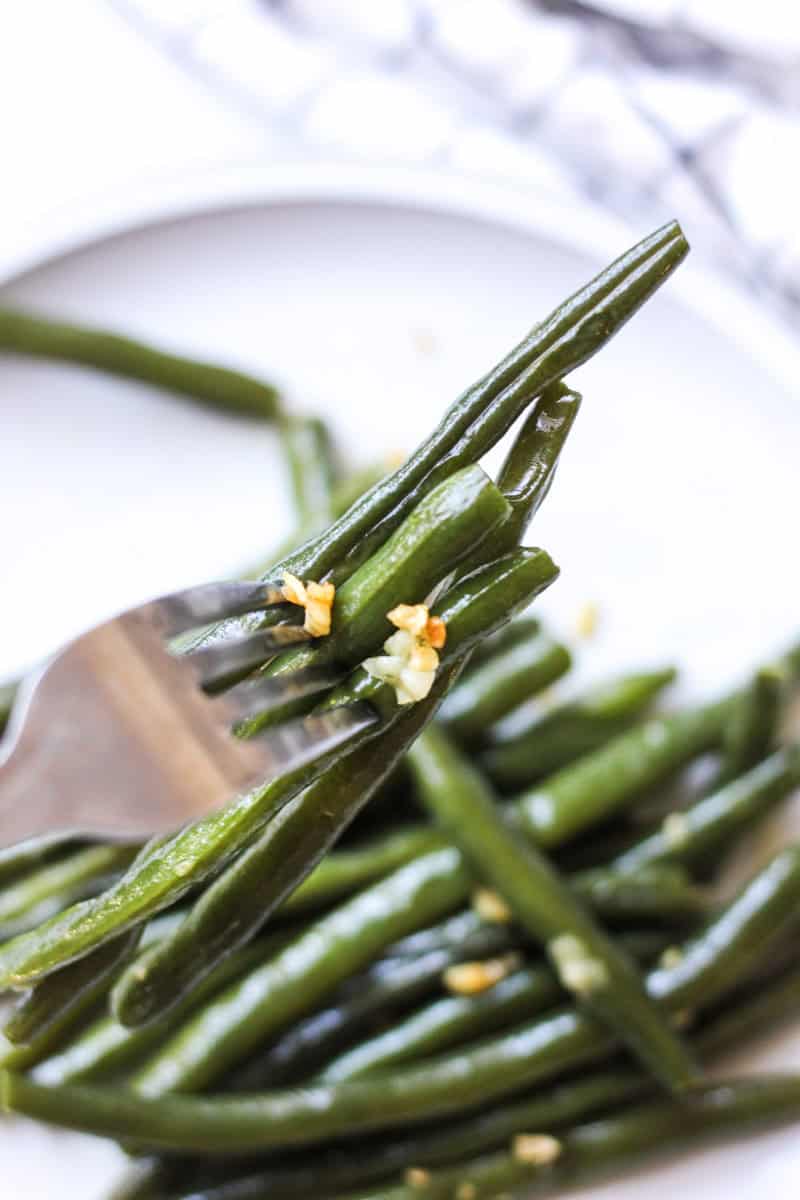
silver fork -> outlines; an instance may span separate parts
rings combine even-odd
[[[34,836],[66,833],[111,839],[138,839],[174,830],[186,821],[207,813],[240,793],[284,772],[320,760],[378,719],[367,704],[348,705],[323,714],[291,719],[247,740],[232,735],[235,725],[270,708],[288,706],[324,692],[338,680],[330,671],[310,668],[278,677],[242,682],[219,694],[221,685],[266,661],[273,653],[309,638],[301,626],[285,624],[176,655],[169,650],[168,640],[215,622],[286,603],[278,583],[211,583],[162,597],[121,614],[72,642],[20,686],[0,753],[0,848]]]

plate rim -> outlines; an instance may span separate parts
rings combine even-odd
[[[132,188],[94,193],[23,232],[13,251],[0,251],[0,288],[6,289],[33,272],[113,238],[156,228],[160,225],[226,210],[320,203],[363,204],[400,207],[478,220],[549,240],[569,252],[575,250],[604,263],[647,232],[597,208],[577,195],[567,207],[561,196],[454,170],[316,162],[261,165],[183,173]],[[783,387],[792,390],[800,376],[800,344],[774,315],[746,292],[691,256],[686,265],[669,281],[671,294],[698,317],[737,344]]]

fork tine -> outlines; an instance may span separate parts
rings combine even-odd
[[[340,747],[360,733],[379,723],[378,713],[366,702],[359,702],[332,709],[322,714],[311,715],[286,722],[270,729],[253,740],[265,753],[266,770],[277,775],[313,762]]]
[[[196,628],[232,617],[263,610],[274,605],[287,603],[280,584],[274,581],[243,581],[204,584],[167,595],[144,607],[152,610],[167,637],[175,637]]]
[[[202,686],[208,689],[220,686],[243,671],[261,665],[274,654],[289,646],[310,640],[310,635],[302,626],[280,625],[240,638],[224,639],[212,645],[189,652],[181,657],[197,670]]]
[[[310,667],[279,676],[265,677],[255,681],[247,681],[225,693],[223,699],[234,723],[269,713],[272,717],[290,717],[303,707],[304,702],[315,697],[328,690],[341,680],[343,672],[321,667]]]

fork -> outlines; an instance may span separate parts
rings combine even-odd
[[[285,604],[285,596],[276,582],[209,583],[165,596],[127,611],[74,640],[20,685],[0,752],[0,848],[34,837],[61,834],[130,841],[172,832],[188,820],[206,814],[242,792],[290,770],[320,761],[379,719],[367,704],[353,704],[289,720],[251,738],[234,737],[235,727],[269,707],[287,705],[323,693],[340,679],[331,671],[312,667],[277,677],[243,681],[222,689],[284,648],[310,638],[301,625],[283,624],[177,654],[169,649],[170,640],[219,621]]]

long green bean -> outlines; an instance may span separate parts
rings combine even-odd
[[[468,892],[471,881],[465,869],[448,871],[454,851],[440,850],[404,866],[316,922],[276,958],[221,995],[177,1033],[135,1077],[135,1089],[144,1096],[156,1096],[168,1091],[186,1091],[201,1087],[238,1062],[264,1040],[313,1008],[315,1004],[355,971],[369,963],[386,946],[424,921],[432,921],[458,906]]]
[[[467,464],[477,462],[502,436],[526,407],[548,384],[556,382],[599,350],[671,274],[689,250],[678,223],[671,222],[634,246],[587,285],[561,304],[492,370],[457,399],[430,436],[395,472],[377,484],[334,524],[276,565],[275,570],[285,569],[302,578],[320,579],[333,573],[337,585],[382,544],[407,513],[422,486],[431,487]],[[218,630],[216,636],[233,627],[228,623]],[[236,622],[238,628],[251,626],[247,620]]]
[[[274,420],[281,415],[280,396],[274,386],[237,371],[163,352],[139,341],[99,329],[58,322],[42,316],[6,308],[0,310],[0,350],[40,358],[70,362],[141,382],[181,395],[202,404],[240,414]]]
[[[738,778],[696,802],[686,810],[667,816],[659,829],[654,833],[641,839],[611,861],[611,868],[618,872],[638,871],[647,866],[671,862],[690,866],[716,855],[786,797],[800,782],[800,747],[796,746],[775,753]]]
[[[592,687],[584,695],[556,706],[536,715],[531,722],[508,737],[492,737],[491,744],[481,757],[481,765],[497,785],[505,789],[524,786],[563,767],[585,754],[598,749],[631,726],[653,700],[676,676],[673,668],[625,675]]]
[[[736,777],[766,757],[774,745],[777,735],[785,681],[785,671],[773,666],[763,668],[756,672],[751,681],[746,685],[726,727],[722,750],[722,763],[720,783]]]
[[[283,447],[288,461],[297,520],[301,527],[324,528],[334,517],[332,445],[329,431],[323,422],[317,418],[287,418],[281,424]]]
[[[539,1164],[525,1160],[524,1154],[499,1153],[426,1175],[423,1193],[427,1200],[450,1200],[468,1186],[469,1200],[499,1200],[501,1195],[550,1193],[589,1178],[647,1152],[658,1153],[713,1137],[736,1134],[796,1119],[800,1111],[800,1075],[774,1075],[743,1080],[721,1081],[695,1089],[688,1105],[665,1102],[637,1105],[633,1111],[610,1115],[565,1131],[552,1145],[556,1161]],[[419,1200],[420,1189],[409,1182],[375,1191],[340,1194],[340,1200]]]
[[[507,650],[492,657],[480,668],[472,672],[455,687],[443,705],[440,717],[454,737],[469,745],[484,738],[490,726],[515,708],[540,692],[567,672],[572,662],[568,649],[543,632],[528,641],[523,641]]]
[[[583,1006],[611,1028],[669,1090],[683,1090],[697,1074],[690,1052],[648,995],[634,961],[598,925],[554,867],[528,842],[519,838],[502,817],[485,782],[441,730],[432,727],[424,731],[408,753],[421,801],[464,853],[477,874],[505,897],[518,921],[543,945],[565,987],[574,992]]]

